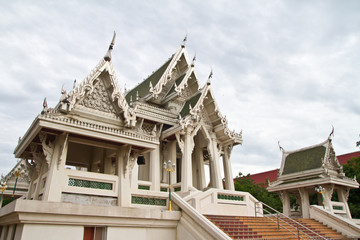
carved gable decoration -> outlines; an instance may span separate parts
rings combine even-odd
[[[102,80],[101,80],[94,86],[94,90],[92,92],[88,92],[88,93],[80,102],[79,100],[79,105],[96,110],[109,113],[117,114],[112,102],[109,100],[111,99],[109,94],[105,87],[105,86]]]

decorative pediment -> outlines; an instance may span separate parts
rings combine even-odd
[[[186,101],[179,115],[180,119],[180,125],[184,128],[189,126],[194,125],[198,122],[201,121],[209,127],[211,127],[211,131],[215,133],[218,140],[220,142],[228,144],[242,144],[242,136],[241,132],[237,133],[228,129],[226,117],[223,117],[220,112],[211,89],[211,85],[208,81],[205,86],[201,90]]]
[[[123,117],[128,127],[134,127],[136,122],[136,118],[134,110],[128,104],[119,86],[112,62],[111,61],[111,53],[114,43],[114,38],[105,56],[99,63],[81,83],[73,88],[68,94],[63,88],[62,93],[58,107],[61,112],[66,113],[70,112],[77,106],[84,107],[98,111],[112,114]]]
[[[114,104],[111,100],[109,93],[108,93],[102,80],[99,80],[94,87],[92,92],[90,92],[82,99],[78,102],[79,105],[85,107],[93,109],[98,111],[115,114],[119,114],[118,113],[115,109]]]

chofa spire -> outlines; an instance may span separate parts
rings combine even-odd
[[[111,61],[111,52],[113,49],[114,43],[115,45],[116,32],[114,31],[113,37],[111,43],[110,42],[109,48],[107,52],[104,57],[104,60],[107,61]]]

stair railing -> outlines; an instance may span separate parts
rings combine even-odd
[[[255,217],[259,213],[276,224],[277,224],[278,230],[280,230],[280,226],[298,237],[298,240],[303,239],[328,239],[314,231],[300,223],[278,211],[275,209],[264,203],[259,201],[255,203]],[[315,237],[311,236],[304,232],[304,231],[300,230],[300,228],[305,229],[315,235],[317,236]],[[262,207],[258,207],[258,203],[272,210],[275,214],[267,210]],[[290,229],[285,226],[287,226],[293,228],[296,226],[296,233],[294,232]],[[286,219],[293,223],[294,225],[290,224],[282,219]],[[258,212],[256,209],[261,208],[262,212]],[[270,216],[275,217],[276,217],[276,221],[270,217]],[[302,238],[301,234],[305,235],[306,237],[307,238]],[[263,214],[264,210],[267,214]],[[283,224],[280,223],[282,222]]]

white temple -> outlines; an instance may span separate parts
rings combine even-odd
[[[195,69],[195,58],[189,62],[184,41],[176,52],[155,72],[133,89],[125,93],[120,88],[113,66],[111,53],[114,45],[115,34],[109,50],[87,77],[70,91],[62,90],[59,102],[54,108],[49,108],[45,99],[43,110],[35,119],[17,146],[14,152],[16,158],[24,159],[28,169],[26,177],[30,179],[29,191],[24,198],[16,200],[0,210],[0,223],[2,227],[2,239],[94,239],[117,239],[121,236],[128,236],[121,239],[179,239],[228,239],[230,238],[201,214],[212,214],[254,216],[257,200],[247,193],[234,191],[233,179],[230,158],[233,147],[242,143],[242,135],[228,130],[226,118],[221,114],[213,94],[210,81],[211,75],[204,86],[200,86]],[[163,164],[169,161],[176,167],[171,176],[173,211],[168,211],[169,199],[169,178]],[[205,170],[209,170],[210,182],[206,181]],[[224,170],[222,175],[220,163]]]

